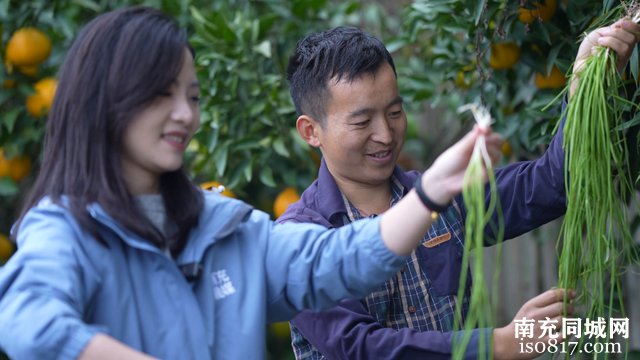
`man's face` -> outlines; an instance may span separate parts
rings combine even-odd
[[[320,148],[330,171],[333,176],[347,182],[369,185],[377,185],[387,181],[391,176],[404,141],[407,125],[407,121],[393,70],[390,65],[385,63],[380,68],[375,75],[364,75],[350,83],[343,80],[336,84],[334,80],[329,80],[329,87],[332,96],[327,105],[327,114],[324,126],[317,129],[317,135],[321,145]]]

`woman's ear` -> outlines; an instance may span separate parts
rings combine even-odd
[[[319,136],[321,132],[320,124],[312,118],[306,115],[302,115],[297,119],[296,125],[298,132],[303,139],[310,145],[317,148],[322,145]]]

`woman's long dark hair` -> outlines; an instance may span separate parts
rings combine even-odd
[[[158,94],[168,89],[181,70],[185,46],[193,53],[184,33],[170,16],[161,11],[145,7],[131,7],[104,14],[93,20],[81,33],[72,46],[63,65],[57,90],[48,119],[43,162],[35,184],[26,202],[18,221],[46,195],[59,205],[62,194],[68,197],[70,210],[79,223],[100,240],[95,223],[87,211],[87,204],[97,203],[122,226],[161,247],[167,242],[155,229],[148,218],[139,210],[124,180],[120,159],[123,135],[133,116],[150,104]],[[164,199],[168,218],[176,223],[178,230],[171,250],[175,255],[181,251],[191,228],[197,225],[198,216],[203,206],[203,197],[198,187],[189,180],[183,168],[176,171],[162,174],[160,178],[160,191]]]

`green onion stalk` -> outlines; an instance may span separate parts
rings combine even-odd
[[[563,222],[557,249],[559,256],[559,288],[579,290],[580,295],[573,303],[584,308],[586,316],[590,321],[605,319],[608,328],[610,318],[624,318],[625,314],[619,277],[630,263],[639,261],[630,231],[627,209],[624,199],[635,198],[631,183],[624,171],[628,158],[625,136],[618,128],[623,122],[624,106],[638,107],[619,95],[621,78],[616,68],[616,55],[606,47],[598,46],[595,54],[587,59],[581,68],[574,72],[565,92],[570,88],[572,81],[579,81],[565,111],[566,117],[563,144],[565,151],[565,182],[567,210]],[[592,341],[609,343],[611,333],[607,331],[607,339],[596,338]],[[584,341],[587,336],[580,336],[580,347]],[[616,314],[617,307],[621,314]]]
[[[504,224],[491,160],[488,154],[484,135],[480,135],[477,139],[464,178],[463,199],[466,210],[465,227],[465,240],[462,265],[455,317],[454,330],[464,329],[460,336],[454,337],[453,352],[453,359],[463,359],[465,351],[468,346],[473,329],[495,327],[497,312],[497,289],[499,270],[499,262],[496,263],[493,279],[492,296],[490,297],[484,274],[483,253],[485,242],[497,244],[496,258],[500,259],[501,247],[504,234]],[[492,121],[490,114],[485,108],[473,104],[469,104],[461,107],[459,111],[471,110],[477,122],[480,127],[489,127]],[[492,340],[487,338],[487,333],[482,330],[479,334],[478,349],[479,359],[484,360],[492,357]],[[467,275],[470,271],[474,280],[469,300],[469,307],[467,316],[463,320],[462,306],[466,288]],[[485,174],[487,175],[490,192],[488,206],[485,202]],[[485,229],[488,225],[492,227],[495,239],[485,239]],[[498,215],[498,225],[491,219],[495,211]],[[470,260],[473,256],[473,268],[470,269]]]

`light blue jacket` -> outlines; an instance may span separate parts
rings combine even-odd
[[[75,359],[97,332],[103,332],[132,347],[162,359],[260,359],[265,357],[265,332],[267,323],[289,320],[305,307],[319,310],[330,307],[344,297],[363,297],[392,276],[404,264],[405,258],[391,253],[382,242],[379,231],[379,219],[357,222],[334,231],[314,224],[274,224],[267,214],[253,209],[243,202],[207,192],[198,227],[190,233],[188,244],[175,262],[167,258],[161,250],[121,227],[96,204],[88,207],[109,247],[105,247],[80,227],[69,211],[45,198],[25,216],[18,234],[18,251],[0,271],[0,346],[12,359]],[[200,277],[189,283],[177,265],[199,262],[203,270]]]

